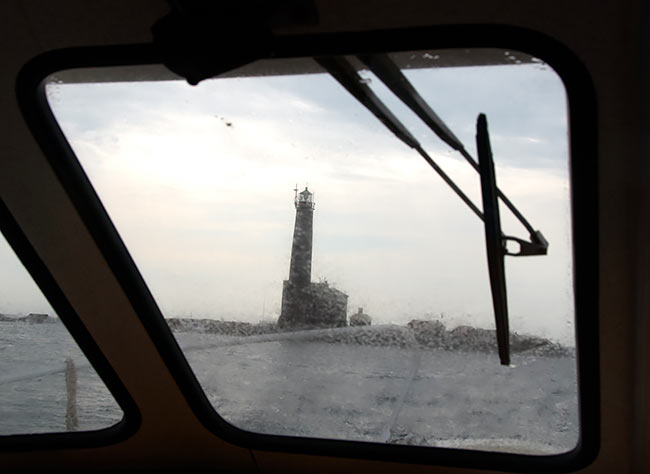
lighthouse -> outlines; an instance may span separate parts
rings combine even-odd
[[[332,287],[327,282],[311,283],[312,246],[313,242],[314,195],[307,187],[299,193],[296,186],[294,200],[294,204],[296,211],[293,235],[289,273],[289,278],[283,282],[282,305],[281,312],[278,322],[280,327],[288,329],[303,329],[323,327],[337,327],[346,325],[347,303],[348,295]]]
[[[311,282],[312,243],[313,235],[313,217],[315,204],[313,199],[314,195],[306,188],[299,194],[295,188],[296,194],[294,201],[296,212],[291,253],[291,257],[289,278],[288,282],[297,287],[307,287]]]

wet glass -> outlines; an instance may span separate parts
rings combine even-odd
[[[106,70],[87,71],[91,80],[64,72],[52,76],[47,88],[48,101],[63,131],[125,243],[217,414],[237,427],[258,433],[537,454],[555,454],[572,450],[579,439],[573,305],[566,99],[561,79],[542,61],[511,51],[469,54],[468,50],[402,53],[398,61],[406,77],[475,157],[475,121],[480,112],[488,115],[498,185],[551,244],[546,257],[506,258],[512,353],[512,366],[499,366],[482,223],[417,154],[403,144],[329,75],[317,72],[311,59],[303,59],[305,75],[261,75],[265,62],[192,87],[179,80],[101,82],[117,76]],[[421,123],[373,74],[361,67],[361,81],[373,89],[452,179],[480,207],[480,186],[477,172]],[[501,218],[505,234],[526,238],[526,232],[502,205]]]

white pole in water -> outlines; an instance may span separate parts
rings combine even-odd
[[[71,358],[66,358],[65,363],[65,379],[67,399],[66,412],[65,418],[66,428],[67,431],[73,431],[78,428],[77,405],[76,401],[77,387],[77,371],[74,363]]]

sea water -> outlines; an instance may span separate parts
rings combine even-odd
[[[263,341],[196,332],[184,332],[175,334],[192,370],[219,416],[241,429],[260,433],[377,442],[543,454],[571,451],[578,441],[578,414],[575,358],[513,355],[514,366],[502,367],[496,354],[425,349],[417,347],[385,347],[282,339]],[[60,322],[43,323],[0,322],[0,435],[66,431],[67,392],[63,370],[66,358],[71,358],[77,368],[76,410],[81,431],[105,428],[118,423],[123,417],[122,411]]]

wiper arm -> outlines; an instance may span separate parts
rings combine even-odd
[[[467,151],[462,143],[453,133],[421,96],[401,71],[386,54],[366,54],[357,56],[396,96],[427,124],[432,131],[440,138],[454,149],[458,151],[475,170],[480,173],[479,166]],[[520,239],[510,238],[516,240],[522,247],[522,251],[518,255],[524,255],[545,254],[547,246],[540,245],[546,242],[540,232],[535,230],[503,192],[497,188],[498,196],[517,218],[529,233],[532,242],[527,242]],[[528,253],[524,253],[525,246]]]
[[[431,128],[434,133],[454,149],[462,153],[465,152],[464,146],[460,141],[426,102],[403,74],[399,68],[394,64],[386,54],[363,54],[357,56],[386,86]],[[467,158],[471,165],[478,171],[478,167],[475,161],[468,154]]]
[[[343,57],[316,57],[315,60],[324,68],[351,94],[382,122],[392,132],[402,141],[411,148],[415,149],[481,220],[483,220],[483,214],[467,196],[424,150],[419,142],[363,81],[354,68]]]

